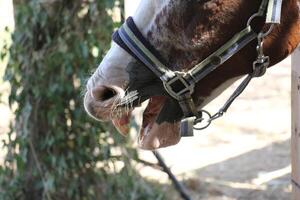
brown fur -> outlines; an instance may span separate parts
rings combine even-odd
[[[171,0],[169,4],[161,12],[156,18],[155,23],[148,34],[148,38],[161,53],[172,67],[175,70],[185,70],[191,68],[216,50],[234,35],[245,27],[250,16],[258,10],[261,0],[242,0],[238,1],[234,0],[189,1],[185,0]],[[299,9],[297,5],[297,0],[285,0],[283,3],[281,24],[276,26],[275,28],[265,41],[264,46],[265,54],[270,56],[272,66],[287,57],[296,48],[300,41],[300,30]],[[209,96],[212,91],[228,79],[244,74],[249,73],[252,68],[252,63],[256,57],[255,42],[253,42],[218,69],[209,75],[196,86],[195,98],[199,105],[202,101],[201,97]],[[260,29],[261,19],[254,22],[254,29]]]

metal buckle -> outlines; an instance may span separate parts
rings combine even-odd
[[[196,116],[189,117],[182,120],[180,126],[180,131],[181,137],[190,137],[194,136],[194,130],[199,130],[197,131],[203,130],[209,127],[213,121],[219,118],[224,114],[223,112],[219,112],[212,116],[209,112],[204,110],[200,110],[199,112],[198,110],[198,115]]]
[[[263,40],[267,33],[260,33],[258,36],[258,44],[256,48],[257,52],[257,58],[253,63],[253,73],[254,77],[259,77],[263,76],[266,72],[267,68],[270,64],[270,60],[269,56],[265,56],[263,50]],[[269,30],[268,32],[270,32]]]
[[[175,76],[170,79],[171,80],[165,81],[163,83],[164,87],[168,94],[177,100],[180,100],[180,97],[185,94],[188,93],[191,95],[194,91],[194,84],[190,84],[184,77],[185,73],[175,72]]]
[[[269,56],[265,56],[258,58],[255,62],[254,60],[253,67],[254,77],[259,77],[263,76],[266,72],[267,68],[269,65],[270,61]]]

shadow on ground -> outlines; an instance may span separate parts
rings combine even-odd
[[[290,158],[286,156],[289,150],[290,141],[286,139],[286,141],[274,143],[263,148],[250,151],[239,156],[214,164],[193,171],[191,177],[185,179],[183,182],[191,195],[193,200],[270,200],[286,200],[290,199],[291,186],[290,185]],[[170,199],[180,199],[177,194],[174,193],[175,196],[171,195]]]

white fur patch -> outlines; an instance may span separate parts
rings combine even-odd
[[[123,49],[113,42],[111,49],[108,52],[97,69],[89,80],[87,85],[87,89],[89,90],[94,87],[98,85],[113,85],[121,87],[123,86],[125,82],[127,82],[129,78],[128,75],[125,70],[126,66],[131,62],[133,58],[125,51]]]

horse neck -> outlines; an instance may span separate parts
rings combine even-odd
[[[151,18],[151,22],[148,23],[147,29],[144,29],[148,39],[162,55],[174,71],[175,70],[180,70],[183,68],[190,68],[197,63],[202,60],[232,37],[236,33],[243,29],[246,25],[249,16],[257,11],[261,0],[252,0],[226,1],[222,0],[200,1],[170,0],[165,2],[164,6],[156,11],[156,16]]]

